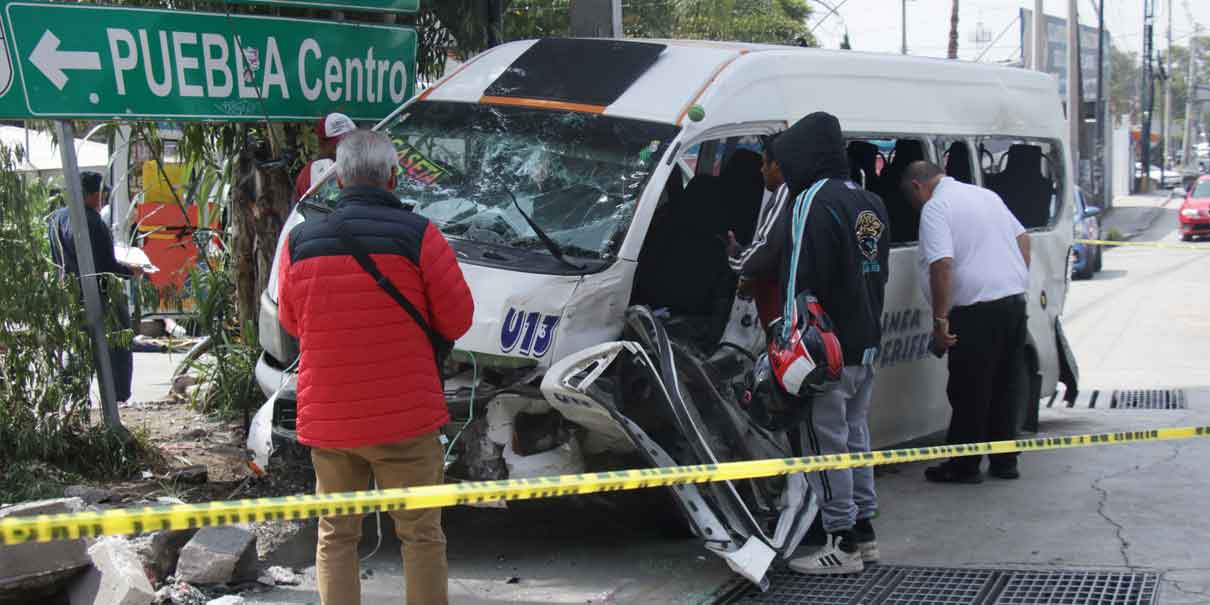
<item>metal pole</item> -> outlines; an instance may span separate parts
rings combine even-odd
[[[1167,1],[1167,46],[1168,50],[1165,61],[1165,69],[1163,85],[1164,103],[1164,119],[1162,123],[1162,151],[1160,167],[1161,171],[1161,186],[1164,177],[1164,173],[1170,164],[1170,160],[1173,156],[1170,143],[1172,103],[1171,86],[1171,77],[1173,38],[1172,15],[1172,0]]]
[[[1035,0],[1035,5],[1033,15],[1033,62],[1032,69],[1039,71],[1045,71],[1046,65],[1045,57],[1047,50],[1047,31],[1043,0]]]
[[[1072,168],[1075,172],[1073,182],[1080,183],[1080,148],[1080,127],[1083,119],[1082,100],[1082,85],[1079,66],[1079,21],[1077,0],[1068,0],[1067,41],[1067,67],[1066,71],[1067,87],[1067,114],[1069,130],[1069,145]]]
[[[1185,170],[1190,171],[1197,167],[1193,159],[1193,152],[1192,130],[1197,84],[1197,72],[1196,68],[1197,48],[1197,38],[1200,33],[1200,25],[1194,24],[1194,34],[1190,40],[1187,77],[1187,94],[1185,112],[1185,123],[1183,131],[1182,148],[1182,154]]]
[[[1104,93],[1105,68],[1104,57],[1104,0],[1099,0],[1096,7],[1098,22],[1097,63],[1096,114],[1096,142],[1094,158],[1100,158],[1101,170],[1101,178],[1099,187],[1094,183],[1094,192],[1099,193],[1099,200],[1102,207],[1108,207],[1110,194],[1109,179],[1107,168],[1109,166],[1107,149],[1106,122],[1108,110],[1107,103]]]
[[[63,173],[75,250],[84,300],[87,324],[92,336],[104,418],[110,429],[125,434],[115,399],[114,379],[105,331],[103,311],[92,252],[92,246],[84,204],[74,144],[75,138],[73,125],[68,121],[56,121],[56,129],[61,153]]]
[[[901,0],[901,54],[905,55],[908,54],[907,47],[906,16],[906,8],[907,0]]]
[[[1142,193],[1150,192],[1150,165],[1152,114],[1154,99],[1154,91],[1152,58],[1154,47],[1154,0],[1143,0],[1144,6],[1143,61],[1143,71],[1141,79],[1141,111],[1143,120],[1140,144],[1142,173],[1139,178],[1140,184],[1138,191]]]

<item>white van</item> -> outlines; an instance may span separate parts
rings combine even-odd
[[[1018,387],[1022,415],[1036,417],[1039,398],[1053,395],[1061,378],[1075,394],[1076,370],[1060,329],[1072,239],[1072,188],[1062,109],[1055,79],[1036,72],[959,62],[851,52],[707,42],[550,39],[507,44],[482,54],[412,100],[376,127],[393,137],[400,151],[399,201],[432,220],[451,241],[476,300],[475,321],[447,366],[447,396],[456,421],[451,427],[450,478],[472,480],[793,456],[785,434],[767,431],[747,406],[748,377],[765,341],[752,301],[736,294],[736,280],[727,267],[719,230],[750,234],[764,194],[753,161],[763,139],[815,110],[837,115],[849,141],[852,179],[885,198],[894,242],[871,427],[876,448],[934,436],[947,427],[946,364],[927,353],[931,322],[917,263],[917,218],[897,187],[898,175],[912,159],[931,159],[953,177],[995,189],[1032,234],[1028,359]],[[776,479],[680,486],[669,490],[693,532],[740,573],[760,584],[773,558],[793,553],[815,513],[814,499],[801,475]],[[294,341],[277,326],[275,275],[261,300],[259,385],[276,398],[257,416],[280,436],[292,437]],[[331,179],[317,185],[296,209],[287,224],[323,219],[339,193]]]

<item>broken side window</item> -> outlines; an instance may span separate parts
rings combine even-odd
[[[1026,229],[1045,228],[1051,226],[1058,213],[1063,185],[1063,161],[1061,145],[1055,141],[1006,137],[985,137],[978,141],[980,167],[985,187],[996,192]]]

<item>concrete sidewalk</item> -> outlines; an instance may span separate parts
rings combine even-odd
[[[1116,229],[1127,242],[1146,232],[1164,212],[1165,208],[1171,207],[1174,202],[1179,199],[1179,191],[1124,196],[1116,198],[1112,207],[1104,211],[1100,218],[1102,239],[1107,239],[1110,231]]]

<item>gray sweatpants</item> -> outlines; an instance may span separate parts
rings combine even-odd
[[[814,397],[801,430],[803,454],[810,455],[870,452],[870,439],[868,420],[874,374],[873,368],[868,366],[845,366],[841,383],[832,391]],[[807,473],[807,479],[820,504],[823,527],[829,533],[851,529],[858,519],[868,519],[877,515],[877,504],[872,467]]]

